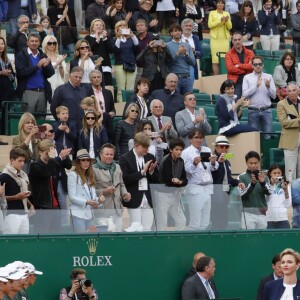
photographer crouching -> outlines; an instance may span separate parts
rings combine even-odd
[[[71,282],[71,286],[64,288],[60,291],[60,295],[59,300],[86,300],[90,299],[94,300],[98,300],[98,295],[96,291],[93,287],[92,281],[86,278],[86,270],[78,268],[71,270],[70,276]]]

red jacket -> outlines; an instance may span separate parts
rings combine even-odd
[[[244,57],[244,63],[242,64],[240,63],[239,58],[236,51],[234,47],[226,53],[225,58],[226,68],[228,72],[227,79],[231,79],[232,80],[236,83],[237,80],[239,75],[244,74],[248,74],[252,72],[253,70],[252,62],[251,61],[254,56],[254,52],[242,46],[245,54]],[[238,65],[238,67],[235,66]]]

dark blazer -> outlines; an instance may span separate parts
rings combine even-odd
[[[33,66],[31,62],[30,57],[26,48],[20,52],[16,56],[16,69],[18,84],[16,93],[21,99],[23,94],[26,89],[27,82],[29,77],[34,74],[39,70],[38,66]],[[42,67],[42,73],[44,77],[44,81],[45,95],[46,99],[49,103],[51,102],[52,92],[51,86],[47,79],[54,75],[55,71],[51,63],[49,63],[46,67]],[[40,59],[47,58],[46,54],[39,50],[40,54]]]
[[[270,33],[271,28],[274,35],[278,35],[279,33],[279,29],[278,31],[277,25],[279,25],[281,21],[281,16],[279,12],[276,17],[274,10],[272,10],[271,14],[267,15],[266,14],[264,10],[259,10],[257,15],[260,26],[261,24],[261,29],[260,34],[263,35],[270,35],[271,31]]]
[[[210,299],[206,289],[202,282],[197,273],[195,273],[192,277],[188,278],[184,283],[182,287],[182,300],[187,300],[206,299]],[[210,285],[213,290],[215,294],[216,298],[218,298],[218,293],[215,285],[214,282],[213,282],[209,280]]]
[[[141,173],[137,168],[136,158],[133,150],[132,150],[120,156],[119,163],[122,170],[124,183],[128,192],[131,193],[131,200],[128,202],[123,202],[123,206],[130,208],[138,208],[141,204],[144,192],[146,196],[149,204],[152,208],[152,202],[150,188],[149,184],[154,183],[158,183],[159,177],[157,167],[154,171],[151,176],[148,171],[146,175],[148,182],[148,191],[138,191],[139,180],[145,177]],[[154,156],[148,152],[144,157],[145,164],[151,159],[153,163],[156,161]]]
[[[253,36],[257,33],[258,29],[258,24],[256,18],[255,18],[251,21],[244,22],[244,19],[241,19],[239,15],[237,14],[236,14],[232,16],[232,28],[231,32],[233,33],[237,31],[242,33],[242,35],[250,34],[250,38],[248,39],[252,40]]]
[[[263,300],[280,300],[283,293],[284,293],[285,289],[285,288],[283,285],[283,279],[277,279],[279,280],[274,280],[266,283],[264,290],[263,296]],[[300,282],[298,279],[296,285],[293,289],[293,299],[295,300],[300,299]]]
[[[9,0],[8,3],[7,18],[17,18],[22,14],[21,11],[21,0]],[[28,7],[29,15],[30,13],[29,19],[31,19],[33,14],[37,14],[37,9],[35,0],[28,0]]]
[[[270,281],[273,281],[274,280],[274,276],[273,273],[260,279],[259,287],[258,288],[256,300],[263,300],[263,296],[265,284]]]

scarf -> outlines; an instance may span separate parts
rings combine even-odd
[[[106,164],[102,162],[101,162],[99,158],[97,158],[96,161],[96,163],[94,164],[97,168],[105,170],[109,170],[110,175],[112,179],[112,183],[113,183],[115,170],[116,170],[116,165],[115,161],[111,161],[113,162],[109,165],[110,164]]]
[[[188,4],[186,4],[186,14],[192,14],[197,15],[198,13],[195,6],[192,6]],[[192,32],[198,32],[198,25],[194,20],[193,22],[193,28]]]
[[[8,174],[11,178],[12,177],[17,184],[20,188],[21,192],[27,192],[28,190],[28,186],[29,182],[28,175],[23,171],[21,170],[18,174],[18,171],[9,164],[7,164],[2,173]],[[25,212],[27,213],[29,212],[27,204],[27,198],[22,199],[22,200],[24,207]]]
[[[226,94],[222,94],[221,97],[226,101],[228,112],[233,111],[234,117],[234,123],[237,124],[239,123],[237,114],[238,113],[234,112],[233,110],[233,106],[235,103],[236,95],[235,95],[232,97],[230,97]]]
[[[287,79],[287,83],[288,83],[292,81],[296,81],[296,76],[295,67],[290,68],[290,70],[286,69],[283,65],[283,67],[288,78]]]

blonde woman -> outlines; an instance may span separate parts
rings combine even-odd
[[[82,128],[79,134],[78,139],[78,149],[85,149],[88,151],[91,158],[95,158],[98,157],[100,147],[108,142],[108,138],[107,133],[104,127],[98,123],[98,113],[94,110],[87,110],[83,118],[82,124]]]
[[[210,12],[208,20],[208,26],[210,30],[210,38],[211,36],[210,42],[212,61],[213,71],[214,75],[219,75],[219,60],[216,52],[227,52],[229,49],[230,36],[230,32],[232,25],[230,15],[228,12],[224,11],[225,5],[225,0],[218,0],[216,4],[217,9]]]
[[[127,90],[133,90],[136,76],[136,57],[139,45],[138,39],[129,28],[126,21],[118,21],[115,26],[115,37],[113,40],[114,49],[115,57],[115,74],[117,85],[118,90],[117,101],[122,103],[122,98],[121,91],[126,89]]]
[[[91,22],[90,31],[90,35],[85,36],[85,39],[89,44],[91,48],[91,52],[95,55],[98,55],[101,61],[102,70],[103,74],[103,80],[106,88],[110,89],[113,94],[112,77],[112,68],[110,58],[110,54],[114,51],[111,40],[105,28],[105,22],[101,19],[95,19]]]
[[[68,55],[59,55],[58,50],[58,43],[56,37],[52,35],[47,35],[44,39],[42,45],[42,49],[45,54],[51,59],[51,63],[55,71],[55,73],[52,77],[48,78],[49,83],[50,82],[52,90],[52,94],[59,85],[64,84],[65,80],[64,79],[67,72],[66,71],[66,66],[65,59]]]
[[[27,157],[23,170],[27,173],[29,169],[29,165],[32,160],[36,160],[39,158],[39,154],[38,145],[40,140],[36,139],[35,135],[39,132],[35,118],[31,113],[25,112],[21,117],[19,121],[18,128],[19,134],[13,138],[13,148],[20,148],[26,151]]]
[[[99,60],[97,55],[93,55],[89,44],[87,40],[83,39],[82,39],[78,41],[77,42],[75,46],[74,58],[70,62],[70,70],[77,66],[81,67],[84,71],[82,79],[82,83],[90,84],[89,76],[90,72],[96,69],[101,69],[101,61]]]

